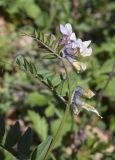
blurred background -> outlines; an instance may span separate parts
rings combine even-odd
[[[88,64],[87,69],[84,73],[78,75],[73,79],[77,85],[80,85],[92,89],[96,94],[92,101],[93,104],[103,117],[103,119],[99,119],[95,114],[83,111],[80,115],[74,117],[74,127],[72,127],[72,123],[71,116],[69,117],[67,122],[53,153],[52,158],[54,160],[102,160],[100,159],[109,160],[115,160],[115,141],[114,137],[115,125],[115,34],[115,4],[114,0],[0,0],[0,117],[5,117],[6,123],[6,131],[8,131],[10,126],[14,124],[19,119],[22,133],[30,125],[33,129],[33,140],[31,148],[36,146],[50,134],[54,134],[59,124],[59,121],[64,112],[64,106],[57,100],[53,96],[47,88],[40,83],[33,80],[23,72],[11,65],[17,55],[29,56],[38,63],[39,67],[48,68],[55,68],[55,70],[59,70],[59,64],[53,65],[52,61],[40,59],[40,53],[38,49],[38,46],[34,40],[30,37],[22,36],[22,32],[27,33],[32,33],[34,29],[41,31],[55,34],[59,33],[59,24],[71,23],[76,34],[76,36],[84,40],[92,40],[93,56],[87,60]],[[12,160],[11,155],[0,149],[0,160]]]

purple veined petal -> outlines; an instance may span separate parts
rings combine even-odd
[[[73,44],[69,43],[65,45],[64,49],[68,49],[68,48],[73,50],[72,45]]]
[[[65,58],[69,59],[67,58],[70,57],[73,59],[75,58],[74,51],[74,49],[72,49],[71,44],[66,44],[68,45],[65,45],[63,49],[62,50],[62,51],[65,56]]]
[[[68,46],[65,47],[63,51],[64,52],[66,60],[67,59],[70,63],[73,63],[75,60],[74,50],[72,48],[69,48]],[[68,47],[68,48],[67,47]]]
[[[72,95],[72,102],[75,103],[76,103],[77,99],[78,99],[78,96],[82,95],[84,91],[85,90],[81,87],[79,86],[77,87],[76,87]]]
[[[81,45],[82,41],[82,40],[78,38],[77,41],[77,43],[80,43]]]
[[[74,49],[70,48],[66,48],[65,52],[70,55],[75,57],[74,54]]]
[[[75,57],[75,54],[74,49],[73,49],[71,44],[69,44],[65,46],[64,50],[66,54],[72,56],[70,57]]]
[[[80,47],[80,44],[76,42],[73,42],[72,44],[72,48],[75,49]]]
[[[64,35],[68,35],[68,33],[66,27],[64,25],[60,24],[60,32]]]
[[[76,60],[74,58],[69,55],[66,55],[66,59],[71,63],[72,63]]]
[[[72,48],[75,49],[80,48],[80,44],[75,42],[72,43]]]
[[[91,41],[91,40],[87,41],[84,41],[83,44],[85,48],[86,46],[86,48],[90,45]]]
[[[81,46],[83,42],[82,41],[81,39],[77,39],[75,43],[79,45],[80,46]]]
[[[76,36],[74,32],[73,32],[70,37],[71,42],[72,41],[76,41]]]
[[[72,34],[72,27],[70,23],[67,23],[65,26],[66,30],[69,36],[70,35]]]
[[[72,101],[72,106],[74,114],[77,114],[78,115],[80,111],[80,110],[85,103],[82,99],[81,100],[78,94],[78,92],[74,93],[75,97],[74,98],[72,97],[71,103]],[[76,94],[76,95],[75,96],[75,94]]]
[[[77,46],[75,42],[72,43],[72,48],[74,49],[78,47],[78,44]]]
[[[91,48],[87,48],[81,51],[81,55],[84,57],[91,56],[92,52],[92,48],[90,47]]]
[[[81,39],[77,39],[76,41],[72,43],[72,47],[73,49],[78,48],[80,48],[82,45],[82,40]]]

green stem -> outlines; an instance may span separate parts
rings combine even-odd
[[[58,139],[63,128],[68,116],[70,110],[71,102],[71,87],[69,74],[66,67],[64,60],[61,58],[61,60],[63,64],[67,77],[68,87],[69,92],[68,97],[68,101],[64,115],[59,126],[53,139],[48,151],[46,155],[44,160],[48,160],[49,157],[52,150],[53,150],[54,146]]]
[[[0,148],[1,148],[6,151],[10,154],[13,156],[11,157],[17,158],[16,153],[15,151],[11,149],[12,150],[9,150],[4,146],[0,144]]]
[[[56,158],[52,153],[51,156],[52,160],[56,160]]]

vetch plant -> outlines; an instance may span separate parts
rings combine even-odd
[[[62,129],[63,128],[71,108],[72,106],[74,114],[78,115],[81,109],[83,108],[89,111],[91,111],[95,113],[102,118],[98,112],[92,105],[88,104],[81,99],[81,95],[82,96],[89,98],[93,98],[94,94],[91,90],[86,90],[81,87],[77,86],[74,90],[72,90],[71,85],[71,81],[69,73],[66,62],[67,61],[75,68],[78,73],[84,71],[86,68],[86,64],[80,61],[79,62],[79,57],[86,57],[91,56],[92,52],[92,48],[88,46],[91,44],[91,40],[87,41],[83,41],[80,39],[76,38],[75,34],[72,30],[72,25],[68,23],[64,25],[61,24],[59,28],[60,29],[61,37],[57,39],[54,35],[50,34],[37,33],[35,30],[35,36],[31,36],[40,44],[41,48],[45,48],[49,52],[49,59],[51,55],[58,59],[61,61],[65,70],[68,87],[67,94],[68,98],[66,99],[61,95],[57,92],[56,88],[53,84],[49,78],[49,77],[45,79],[43,75],[37,71],[36,66],[30,62],[28,62],[26,58],[23,58],[23,63],[18,57],[17,59],[17,63],[21,68],[23,65],[23,69],[30,72],[31,73],[37,78],[45,85],[66,104],[66,108],[60,124],[58,129],[57,129],[56,133],[53,138],[45,156],[44,160],[46,160],[49,158],[50,154],[54,147],[56,142],[57,141]],[[63,77],[61,81],[63,81]]]
[[[32,155],[32,160],[36,160],[37,158],[40,160],[48,160],[53,149],[55,145],[66,122],[67,118],[70,113],[70,109],[73,109],[74,114],[77,116],[83,108],[87,110],[87,111],[91,111],[95,113],[102,118],[96,109],[91,105],[82,100],[82,97],[91,98],[95,95],[91,90],[85,89],[80,86],[76,86],[72,89],[71,82],[70,71],[68,70],[68,66],[66,65],[70,64],[74,70],[76,70],[78,74],[86,69],[86,64],[83,62],[79,61],[79,58],[82,57],[84,58],[92,55],[92,48],[89,46],[91,42],[91,40],[85,41],[80,40],[82,39],[76,38],[76,36],[74,32],[73,32],[71,24],[68,23],[64,25],[61,24],[59,28],[60,29],[61,37],[59,38],[55,37],[53,34],[49,34],[39,33],[35,31],[34,35],[31,35],[32,38],[37,41],[41,49],[44,49],[49,53],[45,55],[48,59],[52,58],[57,59],[61,62],[65,71],[65,74],[59,74],[57,79],[57,77],[53,73],[48,75],[39,70],[35,64],[26,58],[22,56],[17,56],[16,59],[16,63],[20,69],[21,69],[27,73],[32,77],[37,79],[43,83],[44,85],[48,87],[48,89],[66,105],[65,111],[59,126],[53,138],[51,137],[38,146],[38,149],[35,150]],[[58,91],[60,87],[62,90],[63,85],[66,81],[68,87],[66,91],[66,96],[62,94]],[[52,75],[56,77],[57,83],[53,82],[53,80]],[[26,35],[28,34],[23,34]]]

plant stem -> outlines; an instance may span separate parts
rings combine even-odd
[[[56,132],[56,134],[55,134],[51,144],[47,153],[44,160],[48,160],[49,157],[51,152],[54,147],[55,144],[58,139],[63,128],[68,116],[70,110],[71,102],[71,87],[69,74],[67,68],[63,59],[61,58],[60,58],[62,62],[67,76],[68,88],[69,91],[68,96],[68,103],[67,103],[65,112],[60,124]]]
[[[52,160],[56,160],[56,158],[52,153],[51,156]]]
[[[7,148],[0,144],[0,148],[1,148],[6,151],[10,154],[11,154],[13,158],[17,158],[17,156],[15,151],[11,149],[12,150],[8,150]]]

